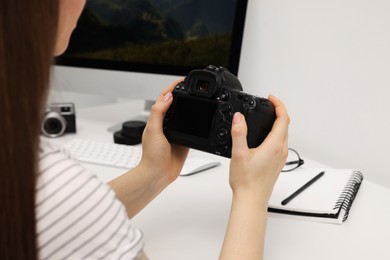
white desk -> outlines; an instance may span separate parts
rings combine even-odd
[[[180,177],[140,213],[133,220],[135,225],[143,231],[146,243],[145,250],[151,260],[199,260],[218,259],[219,254],[227,224],[230,208],[231,192],[228,182],[228,174],[229,160],[219,157],[215,157],[221,160],[221,166],[192,176]],[[292,219],[281,216],[271,215],[268,222],[265,250],[265,258],[270,260],[301,259],[367,259],[390,260],[390,190],[365,180],[364,180],[353,205],[351,209],[349,218],[341,225],[329,224]],[[77,110],[77,134],[51,140],[60,144],[76,137],[112,141],[112,134],[106,131],[109,126],[126,120],[139,113],[142,109],[142,102],[134,102],[94,108],[83,109]],[[121,174],[121,169],[85,164],[87,168],[94,172],[104,181],[111,179]],[[305,157],[306,165],[316,167],[321,165]]]

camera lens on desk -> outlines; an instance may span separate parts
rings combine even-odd
[[[63,116],[62,116],[56,112],[49,112],[45,117],[42,124],[42,128],[41,129],[43,134],[49,137],[56,137],[60,136],[65,132],[66,126],[66,121]]]

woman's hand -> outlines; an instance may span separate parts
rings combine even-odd
[[[173,100],[171,92],[178,83],[183,80],[178,80],[165,90],[158,98],[156,102],[152,107],[148,122],[144,131],[142,143],[143,151],[141,161],[137,166],[121,176],[108,183],[115,192],[117,197],[124,205],[128,213],[129,218],[133,217],[149,203],[163,190],[178,177],[186,159],[189,149],[175,145],[171,145],[167,140],[163,132],[163,118]]]
[[[267,219],[267,212],[268,202],[275,183],[280,172],[286,161],[288,149],[288,133],[289,117],[282,102],[270,95],[269,99],[275,106],[277,117],[272,129],[262,144],[258,147],[253,149],[249,149],[247,143],[247,127],[244,116],[239,113],[234,114],[232,129],[232,136],[233,142],[232,157],[230,167],[230,185],[233,191],[233,197],[231,211],[228,225],[220,257],[221,260],[232,259],[263,259],[264,241]]]
[[[163,132],[163,122],[164,116],[173,101],[172,92],[173,90],[182,79],[175,82],[161,93],[156,102],[151,109],[150,116],[143,134],[142,141],[143,154],[139,166],[144,168],[145,171],[155,174],[156,177],[164,177],[168,184],[174,181],[178,176],[183,166],[189,150],[188,148],[183,147],[169,143]]]
[[[270,96],[269,99],[275,107],[276,115],[276,120],[271,131],[262,144],[258,148],[249,149],[247,143],[247,127],[244,116],[238,113],[234,114],[232,129],[232,137],[233,141],[232,156],[230,167],[230,184],[234,193],[249,192],[255,192],[259,197],[264,199],[263,203],[267,204],[278,176],[285,163],[288,152],[288,127],[290,119],[283,103],[275,97]]]

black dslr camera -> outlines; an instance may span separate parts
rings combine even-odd
[[[240,112],[244,115],[248,128],[248,132],[247,139],[249,148],[253,148],[259,146],[270,132],[276,118],[274,106],[268,99],[258,97],[244,93],[241,84],[237,78],[225,68],[210,65],[206,68],[201,70],[194,70],[190,72],[183,82],[177,85],[173,92],[173,102],[166,114],[164,120],[164,132],[169,142],[230,158],[232,146],[231,131],[232,119],[235,112]]]
[[[41,133],[46,136],[51,137],[58,137],[66,133],[76,133],[76,126],[75,107],[73,103],[51,103],[47,108],[44,115],[41,126]]]

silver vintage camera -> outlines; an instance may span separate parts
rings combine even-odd
[[[58,137],[66,133],[76,133],[76,125],[75,108],[74,103],[52,103],[47,107],[41,126],[41,133],[46,136],[51,137]]]

